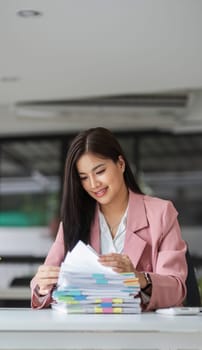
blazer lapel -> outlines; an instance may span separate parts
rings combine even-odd
[[[135,268],[136,267],[140,259],[146,245],[146,241],[142,238],[140,230],[148,226],[148,223],[144,203],[142,195],[136,194],[130,191],[129,194],[129,200],[128,213],[126,230],[126,234],[124,246],[124,254],[128,254],[132,262]]]
[[[123,253],[129,255],[132,261],[134,267],[136,267],[140,259],[146,245],[145,239],[141,238],[141,234],[140,230],[148,226],[148,223],[144,203],[142,195],[136,194],[130,191],[129,192],[129,198],[128,213],[126,231],[126,235],[124,245],[124,249]],[[101,250],[100,233],[99,222],[98,209],[97,205],[93,223],[91,229],[90,242],[91,246],[95,249],[98,254],[100,254]]]

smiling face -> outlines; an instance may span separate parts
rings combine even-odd
[[[76,165],[79,176],[83,187],[86,192],[98,202],[101,206],[111,204],[115,201],[119,199],[127,190],[124,180],[123,173],[124,175],[125,164],[124,160],[121,155],[116,163],[110,159],[102,158],[97,155],[90,153],[86,153],[81,156]]]

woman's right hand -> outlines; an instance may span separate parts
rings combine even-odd
[[[38,291],[40,295],[45,295],[49,293],[57,283],[59,274],[60,268],[59,266],[56,266],[40,265],[35,276],[35,280],[37,285],[38,285]]]

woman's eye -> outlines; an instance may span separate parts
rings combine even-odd
[[[103,169],[101,170],[96,172],[96,174],[99,174],[97,175],[104,173],[105,171],[105,169]]]
[[[86,177],[80,177],[81,182],[82,181],[84,181],[88,178]]]

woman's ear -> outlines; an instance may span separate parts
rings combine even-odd
[[[123,173],[125,170],[125,161],[122,155],[119,155],[118,159],[118,163]]]

